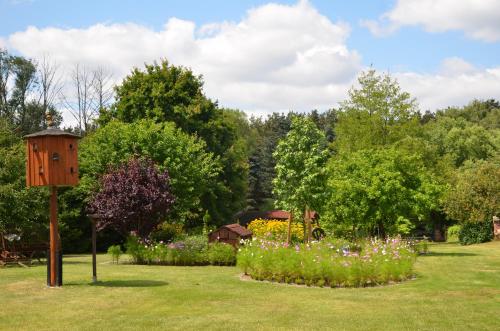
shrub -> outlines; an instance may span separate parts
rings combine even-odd
[[[468,222],[463,224],[460,230],[459,235],[459,240],[462,245],[466,245],[482,243],[490,241],[493,239],[492,223],[487,221],[482,222]]]
[[[169,255],[168,257],[170,261],[167,261],[168,264],[181,265],[200,265],[207,264],[206,254],[207,246],[208,242],[206,236],[190,236],[181,241],[168,245],[169,251]],[[160,263],[165,261],[159,261]]]
[[[240,248],[237,257],[237,265],[246,274],[257,280],[263,280],[310,285],[335,287],[340,286],[364,286],[388,283],[392,281],[400,281],[413,276],[413,266],[416,255],[407,243],[398,239],[390,239],[383,241],[375,239],[354,244],[343,241],[326,240],[309,244],[299,244],[289,246],[285,243],[257,239],[252,241],[247,241],[244,246]]]
[[[181,224],[170,223],[164,222],[153,232],[151,234],[151,238],[156,241],[171,242],[180,237],[183,233],[183,225]]]
[[[229,245],[218,243],[208,245],[206,236],[189,236],[180,241],[168,244],[161,241],[157,242],[152,240],[142,240],[136,236],[130,236],[127,241],[127,253],[131,255],[133,263],[141,264],[184,265],[182,266],[197,265],[205,265],[209,264],[218,265],[230,265],[235,263],[235,258],[236,254],[233,247]]]
[[[447,230],[447,241],[450,242],[455,242],[459,240],[459,234],[460,232],[462,227],[461,226],[457,224],[457,225],[450,226]]]
[[[234,265],[236,261],[236,252],[234,247],[228,244],[224,243],[219,243],[211,243],[208,250],[207,254],[208,262],[212,265]]]
[[[118,245],[113,245],[109,247],[107,251],[108,254],[111,255],[113,263],[119,263],[119,259],[122,253],[121,247]]]
[[[248,229],[252,231],[253,235],[256,237],[272,239],[273,240],[284,241],[287,239],[288,227],[288,221],[284,221],[272,219],[270,220],[259,219],[255,219],[248,225]],[[291,229],[292,242],[302,241],[304,234],[304,227],[302,223],[292,222]]]

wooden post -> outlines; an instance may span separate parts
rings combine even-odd
[[[97,282],[96,260],[96,222],[95,218],[92,218],[92,259],[93,273],[92,282],[95,283]]]
[[[293,215],[292,212],[290,212],[288,222],[287,240],[287,244],[290,245],[291,241],[291,227],[292,219]]]
[[[52,287],[56,286],[56,276],[58,273],[57,267],[58,261],[58,254],[59,248],[58,239],[59,237],[58,232],[57,209],[57,186],[51,186],[50,207],[50,286]]]
[[[311,242],[312,236],[312,228],[310,214],[308,207],[306,206],[305,210],[304,215],[306,226],[306,231],[307,237],[306,242]]]

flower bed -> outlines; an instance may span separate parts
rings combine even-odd
[[[273,219],[269,220],[261,219],[256,219],[248,224],[248,229],[252,231],[254,237],[271,239],[281,241],[285,241],[287,237],[288,229],[288,221],[285,221]],[[302,223],[292,222],[291,227],[291,236],[292,241],[302,241],[304,234],[304,227]]]
[[[359,244],[351,244],[340,241],[326,240],[309,244],[293,245],[289,247],[286,243],[258,239],[246,242],[244,246],[240,248],[237,257],[237,264],[243,272],[254,279],[299,284],[305,284],[309,286],[354,287],[384,284],[405,280],[412,277],[416,254],[407,243],[397,239],[390,239],[386,241],[374,240],[366,241]]]
[[[141,264],[181,265],[185,266],[192,265],[234,265],[236,261],[236,253],[234,248],[230,245],[222,243],[214,243],[208,244],[206,236],[196,236],[188,237],[183,240],[168,244],[161,242],[149,241],[143,241],[134,235],[128,238],[126,246],[127,250],[127,254],[131,256],[134,263]]]

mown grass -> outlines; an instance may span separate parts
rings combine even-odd
[[[417,279],[395,285],[367,288],[313,288],[240,280],[240,271],[233,267],[184,267],[111,264],[109,256],[99,255],[98,274],[100,283],[92,286],[90,256],[66,256],[64,262],[64,287],[60,289],[45,288],[45,266],[41,265],[29,268],[11,267],[0,269],[0,330],[144,330],[209,329],[220,330],[257,329],[261,330],[276,329],[389,330],[499,330],[500,323],[500,242],[463,247],[455,244],[431,245],[431,255],[419,257],[416,266]]]

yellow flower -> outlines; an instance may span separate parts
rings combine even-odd
[[[248,229],[251,230],[256,237],[269,237],[276,240],[286,240],[288,228],[288,221],[285,221],[273,219],[269,220],[259,219],[255,219],[248,225]],[[303,224],[299,223],[293,222],[291,226],[291,232],[292,238],[299,240],[303,240],[304,229]]]

